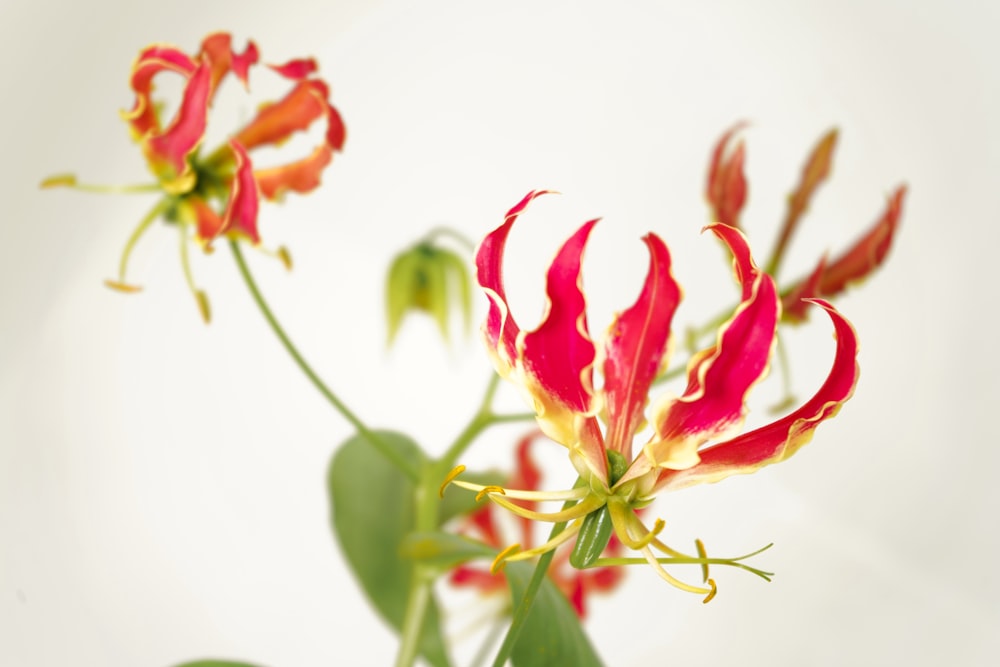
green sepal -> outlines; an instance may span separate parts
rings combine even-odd
[[[610,541],[613,527],[607,504],[586,515],[581,523],[581,527],[574,546],[569,558],[570,564],[577,569],[582,569],[592,566],[605,550]]]

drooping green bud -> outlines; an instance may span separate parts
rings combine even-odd
[[[471,289],[469,272],[463,259],[451,250],[434,245],[425,239],[396,256],[390,266],[386,284],[386,307],[388,327],[388,343],[392,343],[407,313],[414,311],[423,311],[435,320],[442,335],[446,342],[450,340],[448,327],[449,309],[461,309],[465,331],[469,331],[471,319]]]

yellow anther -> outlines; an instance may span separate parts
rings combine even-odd
[[[462,465],[458,465],[448,473],[439,488],[439,498],[443,498],[444,492],[448,485],[466,470],[466,466]]]
[[[516,552],[520,549],[520,543],[515,543],[505,549],[498,554],[491,565],[490,570],[491,574],[496,574],[501,571],[502,571],[506,563],[506,558]]]
[[[707,554],[704,545],[700,539],[696,539],[695,542],[696,548],[701,559],[707,559]],[[703,582],[708,582],[709,578],[709,570],[708,563],[703,561],[701,567],[703,578]],[[710,595],[714,596],[714,592]]]
[[[501,495],[506,495],[505,491],[502,487],[494,485],[488,485],[478,492],[475,499],[479,503],[483,498],[492,493],[498,493]]]
[[[103,281],[107,287],[125,293],[132,293],[141,291],[142,287],[131,285],[120,281],[108,280]]]
[[[706,596],[703,600],[703,604],[706,604],[712,600],[716,596],[717,592],[717,586],[714,579],[709,578],[707,581],[711,588],[710,592]]]

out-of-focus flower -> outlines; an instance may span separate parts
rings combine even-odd
[[[905,186],[898,186],[890,196],[886,212],[858,242],[832,262],[822,257],[812,274],[795,282],[790,288],[783,290],[784,320],[795,323],[803,321],[811,310],[802,300],[807,298],[836,296],[850,284],[866,278],[885,260],[901,217]],[[736,133],[746,125],[740,121],[722,135],[713,150],[709,162],[706,194],[714,221],[739,228],[739,216],[745,203],[747,187],[743,169],[745,150],[743,142],[734,140]],[[790,242],[817,189],[830,175],[839,131],[835,127],[824,134],[813,148],[802,169],[799,182],[788,198],[786,214],[775,242],[774,248],[764,270],[776,278]]]
[[[221,32],[208,35],[192,57],[173,45],[155,44],[140,51],[129,81],[136,98],[132,108],[121,113],[165,196],[130,236],[123,253],[118,278],[106,284],[126,292],[139,290],[125,279],[128,258],[137,240],[158,217],[178,225],[186,239],[189,231],[207,253],[214,240],[222,236],[246,240],[256,245],[260,242],[257,224],[259,199],[278,200],[288,191],[307,193],[318,186],[321,173],[344,144],[345,130],[341,117],[329,101],[328,84],[315,76],[318,67],[313,59],[298,59],[268,68],[291,83],[291,90],[283,99],[263,105],[252,120],[211,153],[202,153],[209,111],[218,88],[230,73],[248,89],[250,70],[260,61],[257,46],[250,41],[242,52],[233,51],[231,35]],[[259,146],[282,144],[294,134],[308,129],[317,121],[327,126],[317,146],[309,153],[277,167],[255,166],[249,153]],[[171,118],[162,118],[163,102],[154,98],[154,79],[165,72],[182,78],[184,91]],[[185,276],[201,307],[203,316],[208,319],[207,298],[194,287],[186,254],[186,243],[182,243],[182,260]],[[96,191],[99,187],[78,185],[74,176],[62,175],[45,180],[42,186],[67,186]],[[150,191],[150,186],[106,188],[110,191]],[[286,265],[290,265],[289,255],[283,248],[277,253]]]
[[[478,279],[491,304],[483,329],[488,350],[499,373],[521,386],[533,406],[541,430],[566,448],[582,483],[566,491],[542,492],[453,481],[524,518],[553,522],[572,521],[565,531],[544,545],[522,551],[510,547],[494,563],[531,558],[578,537],[569,561],[576,567],[646,561],[673,586],[710,597],[716,592],[700,542],[697,556],[685,555],[658,540],[662,519],[649,530],[635,512],[650,503],[657,494],[746,473],[787,459],[810,440],[817,425],[835,415],[852,394],[857,378],[857,338],[849,322],[826,301],[813,301],[831,317],[837,341],[833,365],[825,382],[811,399],[788,415],[760,428],[736,436],[745,418],[747,393],[767,372],[780,314],[780,301],[773,279],[756,267],[742,232],[719,223],[708,227],[732,251],[735,277],[741,286],[741,302],[720,329],[715,343],[694,355],[688,365],[688,385],[682,396],[666,396],[655,403],[647,420],[644,413],[651,384],[667,361],[672,318],[682,293],[671,274],[669,250],[660,238],[651,232],[644,237],[650,256],[648,273],[636,303],[613,318],[599,350],[590,337],[580,275],[582,252],[596,220],[588,221],[562,246],[547,273],[547,305],[542,323],[531,332],[520,329],[508,307],[502,269],[506,240],[513,224],[531,201],[545,192],[535,190],[509,211],[503,224],[485,238],[477,254]],[[667,572],[663,564],[701,563],[707,587],[684,583]],[[599,559],[612,532],[625,547],[641,552],[642,559]],[[514,501],[558,500],[576,503],[563,511],[539,512]],[[648,427],[652,432],[636,454],[634,439]],[[603,384],[593,382],[595,365],[603,376]],[[712,563],[735,564],[738,559],[711,559]]]
[[[745,148],[742,140],[734,141],[735,134],[746,124],[741,122],[736,124],[721,137],[712,152],[706,186],[706,198],[712,210],[713,220],[740,229],[739,217],[747,197],[747,184],[743,169],[745,157]]]
[[[472,310],[470,276],[462,257],[425,239],[396,256],[391,263],[386,283],[386,301],[389,343],[392,343],[407,313],[412,311],[425,312],[435,320],[445,341],[449,340],[448,316],[450,308],[454,307],[461,311],[464,326],[467,332],[470,326]]]
[[[619,567],[599,567],[581,570],[572,567],[565,552],[560,552],[553,560],[548,570],[548,575],[573,606],[579,617],[584,618],[587,611],[586,600],[590,594],[609,592],[620,583],[625,573]],[[538,491],[542,482],[542,472],[532,457],[530,450],[534,443],[544,436],[540,431],[533,431],[518,442],[515,453],[516,459],[515,471],[507,483],[507,487]],[[501,550],[509,543],[501,526],[497,520],[495,504],[485,504],[468,517],[466,526],[463,531],[481,539],[485,544]],[[463,564],[453,570],[450,576],[451,583],[457,586],[471,586],[486,593],[506,591],[506,586],[503,577],[471,564]],[[524,549],[531,549],[534,543],[533,522],[525,517],[516,517],[519,525],[520,538],[519,542]],[[617,557],[622,551],[622,544],[613,536],[602,554],[606,557]],[[536,510],[539,503],[527,500],[521,505],[527,509]]]
[[[809,276],[796,282],[782,297],[784,318],[792,322],[800,322],[806,318],[808,310],[804,299],[820,297],[833,297],[841,293],[850,285],[862,281],[884,262],[889,250],[901,216],[906,187],[901,185],[889,197],[885,210],[865,234],[848,249],[831,261],[823,257]]]

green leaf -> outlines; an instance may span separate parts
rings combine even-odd
[[[477,558],[495,558],[497,550],[475,540],[459,535],[443,532],[424,532],[420,533],[412,533],[405,538],[402,544],[400,553],[405,557],[438,570],[443,573],[462,563]]]
[[[568,665],[576,667],[603,667],[600,660],[583,630],[576,614],[565,597],[547,576],[539,588],[533,605],[517,642],[512,651],[511,659],[515,667],[562,667]],[[515,608],[522,598],[534,571],[534,564],[526,562],[509,562],[504,569],[511,591]]]
[[[332,461],[328,476],[328,488],[332,505],[332,519],[334,531],[346,559],[366,594],[378,612],[397,632],[401,630],[414,563],[399,554],[404,538],[413,531],[415,521],[414,484],[375,450],[363,436],[355,435],[339,447]],[[440,616],[436,602],[432,599],[425,617],[419,651],[435,667],[448,667],[449,663],[440,626]],[[379,430],[378,436],[403,457],[411,461],[419,468],[423,462],[421,451],[413,441],[403,434]]]
[[[198,660],[177,665],[174,667],[259,667],[259,665],[249,663],[225,660],[208,659],[206,660]]]

